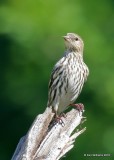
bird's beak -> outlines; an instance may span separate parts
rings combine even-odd
[[[69,40],[69,36],[63,36],[64,40],[68,41]]]

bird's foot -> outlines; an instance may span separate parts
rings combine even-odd
[[[61,115],[56,115],[55,118],[55,123],[58,123],[62,125],[63,127],[65,125],[63,121],[62,117],[66,118],[66,114],[64,113],[59,114]]]
[[[72,106],[80,112],[84,112],[84,105],[81,103],[77,103],[79,104],[70,104],[70,106]]]

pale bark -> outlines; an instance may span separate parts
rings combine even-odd
[[[77,128],[78,125],[82,123],[83,119],[85,119],[82,115],[83,113],[76,110],[77,109],[72,109],[70,112],[66,113],[66,117],[62,117],[62,124],[57,122],[53,120],[54,114],[51,109],[47,107],[44,113],[37,116],[33,123],[28,132],[25,136],[21,138],[18,145],[12,158],[12,160],[58,160],[63,156],[70,150],[74,147],[74,143],[77,137],[86,130],[86,128],[80,129],[82,130],[77,129],[75,131],[75,128]]]

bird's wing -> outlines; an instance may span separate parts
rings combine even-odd
[[[63,64],[64,60],[64,58],[63,58],[58,62],[57,63],[53,69],[52,74],[51,72],[51,77],[49,82],[49,86],[47,87],[49,87],[48,98],[49,103],[51,103],[54,99],[55,95],[56,96],[57,89],[59,86],[60,88],[62,84],[63,86],[63,81],[61,81],[61,79],[63,76],[64,69],[65,65]]]
[[[52,87],[53,83],[54,81],[54,83],[59,80],[59,79],[61,76],[63,72],[63,69],[65,65],[64,66],[65,57],[64,57],[58,61],[54,67],[52,71],[51,76],[49,83],[49,89]]]

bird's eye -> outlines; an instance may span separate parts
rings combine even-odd
[[[78,38],[76,36],[75,40],[78,41]]]

